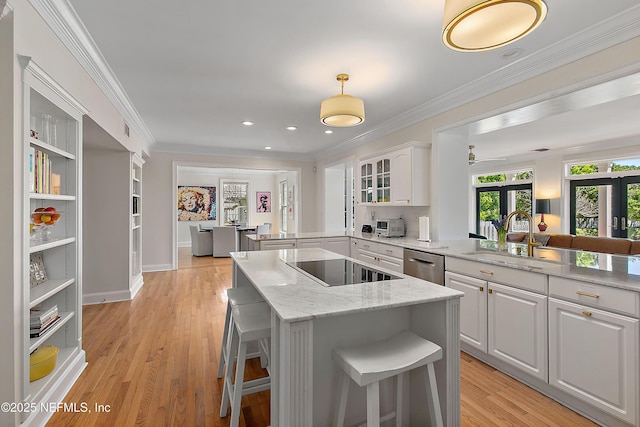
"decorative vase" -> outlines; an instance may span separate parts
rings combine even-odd
[[[497,230],[498,234],[498,250],[506,250],[507,247],[506,238],[507,231],[504,229],[499,229]]]

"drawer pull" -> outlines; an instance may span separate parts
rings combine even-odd
[[[588,311],[583,311],[582,314],[589,317],[592,316],[592,313]]]
[[[492,275],[495,274],[491,271],[489,271],[481,269],[480,271],[479,269],[480,272],[484,274]]]
[[[480,292],[483,292],[484,291],[484,287],[482,286],[480,286],[479,289]]]
[[[493,292],[493,290],[489,288],[488,291],[489,294],[492,294]]]
[[[599,298],[599,295],[593,294],[588,293],[580,291],[576,291],[577,296],[578,295],[585,296],[593,298]]]
[[[393,250],[386,249],[386,252],[389,253],[393,253]]]

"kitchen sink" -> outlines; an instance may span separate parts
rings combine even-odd
[[[481,251],[476,251],[464,253],[464,255],[474,256],[478,260],[483,260],[501,263],[501,264],[517,266],[524,266],[543,269],[553,266],[559,266],[563,264],[557,260],[545,259],[541,257],[531,257],[501,252],[485,250],[479,250]]]

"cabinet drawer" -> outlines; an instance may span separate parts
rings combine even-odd
[[[404,249],[401,247],[390,245],[379,243],[377,251],[379,255],[384,255],[390,257],[400,258],[403,259]]]
[[[583,282],[576,280],[550,276],[549,279],[549,295],[572,301],[589,306],[610,310],[634,316],[635,317],[640,317],[640,293],[601,285]]]
[[[519,288],[545,294],[547,293],[547,276],[542,274],[484,263],[456,258],[448,256],[445,259],[446,271],[451,271],[494,282],[507,284]]]
[[[377,252],[378,248],[378,243],[365,240],[359,240],[358,243],[358,247],[364,250],[375,252]]]

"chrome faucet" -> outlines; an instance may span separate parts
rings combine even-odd
[[[539,246],[540,244],[534,241],[533,236],[533,221],[530,215],[526,211],[520,210],[516,210],[510,213],[509,213],[505,221],[504,229],[509,230],[509,224],[512,217],[517,214],[522,214],[527,218],[529,225],[529,233],[527,245],[528,251],[528,256],[531,257],[533,256],[533,248]]]

